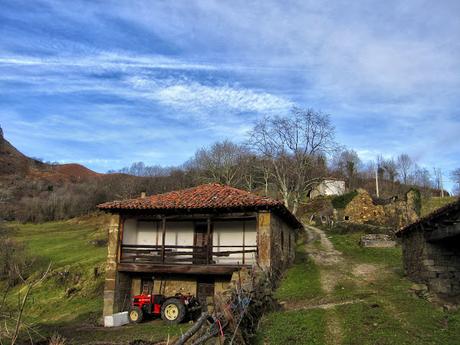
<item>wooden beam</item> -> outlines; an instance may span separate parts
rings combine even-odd
[[[206,250],[206,263],[209,264],[210,262],[210,253],[212,253],[212,249],[211,228],[211,218],[209,217],[207,217],[207,231]]]
[[[209,275],[216,274],[229,275],[236,271],[242,267],[241,265],[197,265],[165,264],[131,263],[122,263],[118,265],[118,271],[122,272],[157,273],[172,273]],[[246,267],[250,267],[249,265]]]
[[[117,262],[120,262],[122,253],[123,232],[124,230],[124,222],[125,220],[123,216],[121,216],[119,222],[119,232],[118,237],[119,235],[118,245],[117,258]]]
[[[162,262],[166,261],[165,260],[165,245],[166,227],[166,219],[164,216],[162,219]]]
[[[245,223],[243,220],[243,227],[242,232],[243,230],[242,239],[243,250],[242,255],[242,262],[244,266],[245,262]]]

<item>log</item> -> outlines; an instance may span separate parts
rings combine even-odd
[[[183,334],[175,344],[176,345],[183,345],[190,338],[202,327],[206,320],[208,316],[208,314],[203,312],[195,324]]]

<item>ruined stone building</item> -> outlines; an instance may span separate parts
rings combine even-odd
[[[403,262],[405,271],[409,278],[416,282],[426,284],[431,292],[435,293],[442,298],[460,303],[460,199],[456,202],[448,205],[442,208],[397,232],[397,236],[401,238],[403,253]]]
[[[348,221],[353,223],[364,224],[368,223],[378,225],[382,225],[393,226],[396,230],[418,220],[420,210],[417,204],[418,192],[412,189],[406,193],[404,198],[399,199],[395,198],[383,201],[374,200],[370,194],[363,189],[357,189],[356,194],[343,210],[338,211],[339,220]]]
[[[282,202],[234,188],[217,184],[207,184],[192,188],[156,195],[126,200],[109,202],[99,205],[99,209],[112,214],[109,231],[107,268],[104,295],[104,317],[128,309],[131,297],[144,291],[151,291],[169,296],[177,293],[194,294],[204,303],[214,294],[227,288],[233,274],[242,268],[250,269],[256,266],[267,269],[281,270],[294,259],[296,230],[301,229],[302,225],[289,211]]]

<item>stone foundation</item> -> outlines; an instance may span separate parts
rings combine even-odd
[[[460,236],[445,239],[440,241],[432,242],[428,242],[421,231],[412,231],[402,236],[404,268],[406,273],[410,279],[416,282],[426,284],[431,291],[444,298],[454,298],[460,301]]]
[[[392,239],[389,235],[383,234],[366,234],[361,237],[360,241],[360,245],[364,247],[377,248],[382,248],[395,247],[396,245],[396,241],[392,240]]]

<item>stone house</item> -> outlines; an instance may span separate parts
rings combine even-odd
[[[406,273],[410,279],[418,283],[426,284],[429,290],[443,299],[449,300],[460,303],[460,199],[458,201],[441,208],[427,216],[422,218],[416,222],[400,230],[395,234],[402,240],[403,260],[404,268]]]
[[[109,229],[107,268],[104,295],[104,316],[108,316],[128,308],[132,296],[145,291],[151,291],[169,296],[180,293],[196,295],[204,304],[216,293],[228,288],[232,275],[241,269],[250,270],[256,267],[271,270],[282,270],[294,259],[296,230],[302,229],[302,225],[280,200],[264,197],[231,187],[218,184],[207,184],[192,188],[140,198],[109,202],[99,205],[99,209],[112,214]]]

